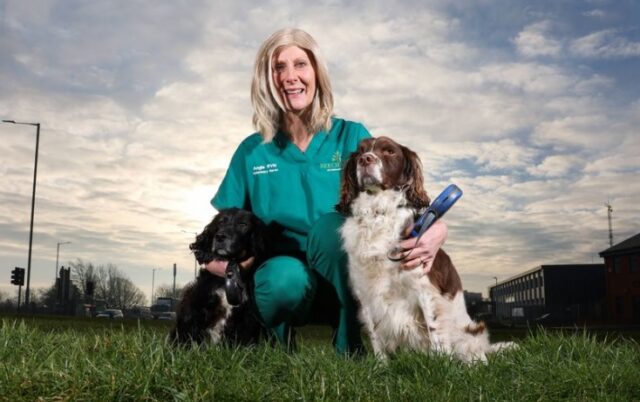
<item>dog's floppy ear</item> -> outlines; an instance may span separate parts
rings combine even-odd
[[[215,234],[218,230],[218,220],[214,217],[210,223],[206,225],[202,232],[196,236],[195,242],[190,244],[189,247],[194,253],[195,257],[199,264],[206,263],[206,255],[211,252],[212,245]]]
[[[357,163],[359,156],[359,152],[353,152],[350,156],[342,171],[342,175],[340,193],[340,198],[339,202],[336,206],[336,210],[341,213],[347,215],[351,213],[351,204],[358,194]]]
[[[408,186],[406,193],[407,200],[415,208],[419,209],[429,206],[430,200],[424,188],[424,181],[421,162],[418,156],[415,152],[404,146],[401,146],[405,161],[405,164],[403,174],[405,182]]]

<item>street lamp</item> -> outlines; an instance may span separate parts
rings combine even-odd
[[[194,252],[194,278],[197,278],[197,259]],[[197,232],[193,232],[182,230],[183,233],[192,234],[197,237],[198,233]]]
[[[68,244],[72,243],[69,241],[65,241],[67,242],[58,242],[57,245],[56,260],[56,264],[54,272],[54,283],[58,273],[58,269],[59,253],[60,245]]]
[[[152,280],[151,297],[151,303],[149,304],[153,305],[154,303],[154,292],[155,274],[156,268],[153,268],[152,271]]]
[[[494,276],[493,279],[494,277],[495,281],[496,287],[498,283],[498,278]]]
[[[19,125],[28,125],[36,127],[36,139],[35,156],[34,171],[32,195],[30,228],[28,257],[27,272],[27,280],[25,294],[25,304],[28,312],[29,311],[30,299],[30,277],[31,269],[32,249],[33,233],[34,213],[35,201],[38,155],[39,145],[40,127],[40,123],[22,122],[17,122],[13,120],[2,120],[3,123],[7,123]]]

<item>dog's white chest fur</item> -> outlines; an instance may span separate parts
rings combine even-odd
[[[403,193],[391,190],[387,190],[375,194],[361,193],[351,204],[352,216],[347,219],[341,230],[345,248],[349,257],[349,271],[352,288],[361,305],[360,318],[367,327],[372,327],[377,340],[384,351],[392,351],[401,345],[415,350],[427,350],[430,344],[429,333],[419,297],[424,295],[424,289],[430,285],[427,279],[420,270],[400,270],[397,262],[387,259],[387,252],[397,245],[403,231],[414,218],[414,210],[402,206],[406,204]]]
[[[224,331],[226,323],[232,312],[233,307],[228,303],[226,295],[224,288],[219,288],[215,290],[215,293],[218,297],[220,301],[221,307],[224,311],[224,315],[211,327],[207,329],[207,331],[213,344],[218,344],[222,339],[224,335]]]

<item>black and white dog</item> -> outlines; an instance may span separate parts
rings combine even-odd
[[[255,344],[261,337],[263,330],[252,302],[245,296],[240,297],[241,303],[232,307],[225,291],[225,279],[214,275],[203,269],[196,280],[187,286],[177,310],[175,327],[170,331],[169,340],[175,344],[203,343],[210,342],[215,344],[223,341],[232,344]],[[251,288],[254,268],[242,269],[239,263],[250,258],[255,259],[251,267],[256,267],[266,257],[266,228],[263,222],[252,213],[241,209],[231,208],[219,212],[190,246],[200,264],[207,263],[215,259],[229,261],[229,265],[239,273],[239,281],[244,283],[245,292]]]

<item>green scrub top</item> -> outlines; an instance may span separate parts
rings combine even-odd
[[[335,210],[335,206],[338,202],[342,169],[348,158],[357,148],[360,141],[372,136],[362,124],[333,117],[330,132],[320,131],[314,135],[306,151],[302,152],[284,133],[279,132],[271,142],[264,143],[260,133],[254,133],[242,142],[234,154],[227,172],[211,203],[217,210],[235,207],[246,209],[251,211],[268,224],[274,222],[283,227],[284,242],[281,246],[283,251],[306,251],[306,235],[313,223],[322,215]]]

